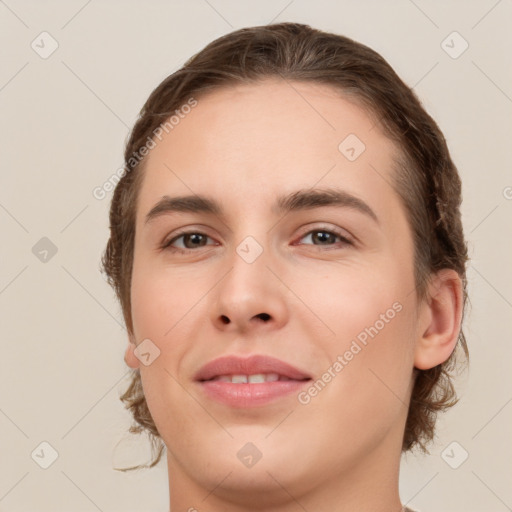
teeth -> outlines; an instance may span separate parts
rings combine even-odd
[[[256,383],[275,382],[281,380],[290,380],[288,377],[280,376],[276,373],[270,373],[268,374],[239,375],[224,375],[216,377],[212,380],[218,381],[236,383]]]
[[[254,374],[256,375],[252,375],[248,376],[248,382],[251,383],[264,383],[265,381],[265,375],[263,374]]]

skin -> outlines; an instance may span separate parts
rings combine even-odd
[[[402,441],[415,368],[428,369],[446,360],[455,347],[461,320],[461,281],[454,271],[444,270],[432,277],[428,299],[419,304],[415,291],[412,236],[404,208],[390,183],[396,149],[364,110],[327,85],[267,80],[257,84],[224,88],[198,98],[198,105],[150,152],[145,164],[146,173],[138,198],[131,298],[134,330],[124,358],[129,367],[139,368],[149,409],[167,448],[171,511],[199,510],[239,512],[259,509],[272,512],[313,511],[399,511],[398,477]],[[295,393],[268,406],[250,409],[234,409],[205,397],[193,380],[194,373],[208,361],[227,354],[268,354],[320,378],[360,333],[373,324],[398,300],[403,309],[307,404],[300,404]],[[378,216],[378,223],[353,208],[329,206],[277,215],[270,210],[277,196],[310,187],[340,188],[365,201]],[[145,224],[145,216],[164,194],[173,195],[204,194],[221,202],[226,212],[223,217],[202,213],[169,213]],[[363,141],[367,149],[352,163],[337,148],[350,132]],[[134,356],[136,345],[148,338],[160,349],[160,356],[146,367]],[[172,246],[188,250],[187,255],[158,248],[183,228],[209,237],[199,243],[179,237]],[[252,236],[264,250],[253,263],[247,263],[235,250],[246,236]],[[255,444],[263,457],[249,469],[236,456],[247,442]],[[343,243],[337,236],[322,245],[317,232],[337,230],[354,244]]]

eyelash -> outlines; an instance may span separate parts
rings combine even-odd
[[[171,244],[184,236],[196,234],[205,236],[208,238],[212,238],[204,233],[197,231],[186,231],[178,234],[170,240],[163,242],[160,248],[174,253],[179,253],[186,254],[192,251],[196,251],[196,249],[185,249],[174,247]],[[351,246],[355,244],[336,230],[330,229],[317,228],[304,233],[299,239],[299,240],[313,233],[325,233],[329,234],[334,235],[340,239],[342,243]],[[325,247],[321,245],[307,244],[305,245],[312,245],[320,248]],[[326,250],[331,250],[334,248],[328,246]]]

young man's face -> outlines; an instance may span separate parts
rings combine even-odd
[[[395,148],[364,112],[328,86],[269,80],[256,85],[231,87],[198,99],[198,104],[152,149],[146,162],[146,173],[138,201],[131,299],[136,344],[148,338],[161,352],[150,365],[140,364],[130,344],[125,360],[133,367],[139,366],[149,410],[168,449],[169,471],[178,483],[195,483],[210,490],[223,481],[215,493],[220,496],[224,489],[255,489],[299,494],[343,474],[354,474],[362,461],[374,461],[373,470],[393,459],[398,462],[411,388],[415,342],[420,334],[414,277],[412,236],[401,201],[391,185]],[[163,197],[202,196],[219,204],[221,215],[200,211],[169,211],[146,220],[146,216]],[[218,358],[232,356],[245,359],[253,355],[271,356],[298,369],[296,376],[268,361],[259,366],[224,366],[202,375],[215,381],[195,380],[204,365]],[[278,199],[300,191],[310,194],[319,189],[344,193],[345,202],[280,210]],[[271,381],[287,375],[292,380],[260,383],[231,382],[231,375],[262,374]],[[159,247],[184,232],[197,234],[178,238],[167,249]]]

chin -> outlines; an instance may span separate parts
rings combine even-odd
[[[319,473],[313,468],[320,467],[317,450],[308,450],[305,444],[299,451],[297,443],[285,441],[287,436],[270,434],[271,427],[254,426],[233,426],[227,428],[234,438],[230,438],[221,428],[218,435],[202,432],[187,446],[194,446],[194,452],[188,453],[177,446],[178,454],[172,446],[172,452],[179,457],[179,465],[200,485],[206,489],[215,489],[216,496],[246,505],[248,501],[253,503],[255,509],[289,501],[289,494],[283,490],[283,486],[290,493],[299,495],[318,484]],[[172,480],[172,467],[169,467],[170,475]]]
[[[272,460],[264,463],[262,459],[251,468],[247,468],[239,464],[228,461],[212,461],[209,470],[196,470],[194,474],[196,481],[202,480],[202,483],[206,489],[215,489],[215,496],[245,507],[250,503],[253,510],[267,510],[272,506],[284,505],[289,502],[290,497],[288,493],[292,493],[294,496],[307,491],[308,485],[311,479],[305,474],[295,474],[288,464],[287,469],[279,468],[280,464],[272,464]]]

